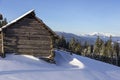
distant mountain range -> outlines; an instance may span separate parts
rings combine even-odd
[[[101,33],[97,32],[94,32],[90,34],[86,34],[84,35],[94,36],[98,36],[105,37],[116,36],[110,33],[106,33],[100,32]]]
[[[94,44],[98,36],[104,41],[107,41],[110,37],[110,35],[112,35],[112,38],[113,42],[119,42],[120,44],[120,36],[115,36],[111,34],[109,33],[101,33],[95,32],[91,34],[86,34],[82,35],[81,33],[81,35],[77,35],[72,33],[60,32],[56,31],[56,33],[60,36],[62,36],[63,35],[67,41],[71,41],[69,40],[74,37],[76,39],[83,44],[84,44],[85,40],[86,41],[91,44]]]

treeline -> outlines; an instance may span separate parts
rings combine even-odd
[[[8,23],[6,18],[3,18],[2,14],[0,14],[0,28]]]
[[[57,40],[55,42],[55,47],[59,49],[63,49],[74,53],[78,55],[86,56],[91,58],[105,62],[119,66],[120,66],[120,44],[117,42],[113,42],[112,40],[112,36],[110,36],[109,40],[105,41],[104,41],[98,36],[95,43],[94,44],[94,45],[89,44],[91,43],[86,42],[83,44],[77,40],[78,39],[73,38],[69,41],[66,41],[65,37],[63,36],[62,36]]]

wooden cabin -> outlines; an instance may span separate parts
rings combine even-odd
[[[1,28],[0,37],[0,53],[1,55],[5,55],[7,53],[24,54],[26,54],[36,56],[40,58],[49,58],[53,57],[53,41],[56,37],[57,39],[57,35],[41,20],[37,17],[36,16],[34,10],[31,10],[29,11],[23,15],[9,23]]]

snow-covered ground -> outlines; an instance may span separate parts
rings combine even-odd
[[[61,51],[55,51],[56,53],[56,58],[55,56],[56,64],[51,64],[46,62],[42,60],[40,60],[32,56],[24,55],[7,55],[6,59],[0,58],[0,80],[120,80],[120,68],[112,65],[101,62],[84,57],[76,55],[75,54],[71,55],[70,54],[69,52]]]

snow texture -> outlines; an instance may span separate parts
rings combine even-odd
[[[61,51],[59,51],[55,50],[56,54],[55,61],[56,59],[56,64],[51,64],[37,58],[32,56],[24,55],[17,55],[9,54],[5,59],[1,58],[0,59],[0,80],[120,80],[120,68],[115,66],[98,61],[94,60],[84,57],[73,54],[71,56],[69,52]]]

